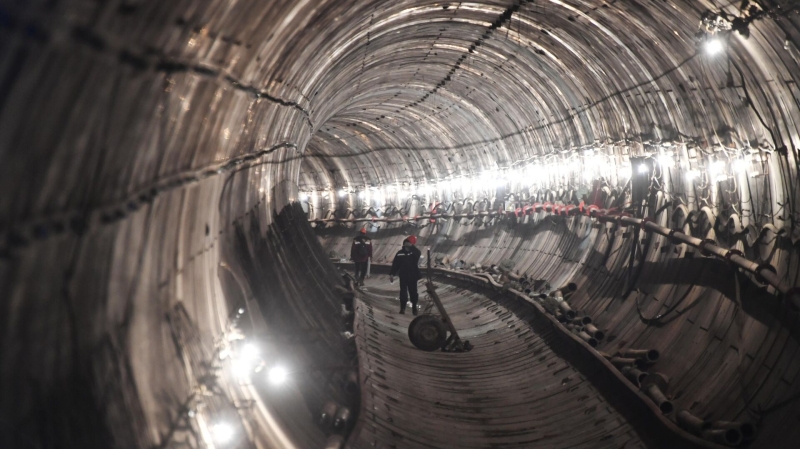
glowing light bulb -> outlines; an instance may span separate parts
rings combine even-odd
[[[645,164],[640,164],[638,167],[638,172],[642,174],[644,174],[649,173],[649,169],[647,165]]]
[[[231,367],[233,373],[236,377],[241,379],[245,379],[249,376],[251,369],[250,363],[246,361],[242,360],[234,360]]]
[[[719,180],[719,178],[724,178],[724,172],[725,166],[724,162],[720,161],[715,161],[710,164],[709,169],[709,174],[711,178],[715,180]]]
[[[229,424],[225,423],[218,423],[212,427],[212,432],[214,440],[219,443],[226,443],[232,440],[234,435],[234,431],[233,427]]]
[[[704,43],[704,48],[707,54],[711,56],[714,56],[720,53],[724,50],[724,44],[720,38],[715,37],[707,40],[705,44]]]
[[[269,370],[268,375],[268,380],[273,384],[278,385],[284,383],[288,377],[288,373],[285,368],[279,366],[275,366]]]
[[[747,162],[741,159],[737,159],[733,164],[733,167],[736,172],[740,172],[740,173],[745,171],[747,167]]]
[[[308,201],[309,197],[307,193],[301,193],[299,197],[300,200],[303,201]]]
[[[347,195],[347,192],[343,189],[338,192],[338,193],[340,197],[343,197]]]

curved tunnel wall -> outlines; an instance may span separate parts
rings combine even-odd
[[[634,269],[629,271],[631,236],[636,230],[611,224],[594,224],[591,218],[547,216],[541,212],[516,223],[496,221],[478,225],[449,220],[419,228],[407,225],[387,225],[374,233],[375,263],[389,263],[404,239],[411,234],[420,236],[418,247],[431,249],[433,256],[447,267],[461,265],[465,271],[476,265],[488,267],[509,259],[515,261],[515,270],[532,278],[546,280],[554,287],[576,281],[579,291],[568,301],[573,309],[592,318],[594,324],[607,335],[596,350],[613,355],[626,349],[658,349],[662,358],[648,371],[664,373],[671,379],[668,392],[677,410],[685,409],[709,421],[740,421],[758,423],[760,434],[753,447],[791,447],[796,437],[790,428],[799,405],[794,400],[798,388],[794,380],[798,371],[797,352],[798,348],[797,315],[787,304],[782,304],[760,284],[735,271],[725,263],[701,255],[659,236],[648,239],[645,258],[637,257]],[[326,251],[343,257],[348,253],[353,229],[333,227],[317,229]]]
[[[301,190],[314,191],[419,182],[505,166],[537,157],[559,157],[590,147],[619,167],[661,142],[672,142],[680,169],[668,191],[695,211],[706,205],[725,219],[737,209],[742,223],[781,231],[760,258],[773,264],[787,281],[797,284],[797,126],[798,20],[789,2],[760,2],[767,13],[750,25],[750,39],[731,33],[725,58],[711,60],[696,52],[695,35],[704,10],[720,11],[712,2],[487,1],[471,3],[412,1],[396,2],[280,1],[268,2],[13,2],[0,5],[0,236],[2,303],[2,412],[6,434],[24,441],[74,441],[76,446],[157,445],[172,439],[182,406],[196,382],[176,346],[169,318],[178,304],[185,310],[201,359],[208,358],[245,291],[259,291],[237,241],[237,226],[274,240],[260,251],[286,251],[288,260],[317,250],[312,242],[279,230],[274,218]],[[725,149],[759,148],[751,168],[761,176],[738,186],[750,194],[727,199],[710,183],[683,183],[682,172],[693,168],[705,173],[711,160],[724,153]],[[274,263],[273,277],[294,280],[269,286],[278,305],[289,300],[324,310],[336,301],[322,285],[334,278],[322,273],[314,295],[297,295],[301,265]],[[278,308],[276,313],[301,329],[308,325],[335,332],[329,316],[302,317]],[[610,186],[624,187],[627,167],[605,174]],[[739,17],[736,4],[724,10]],[[577,176],[563,185],[585,183]],[[773,325],[770,333],[792,327]],[[252,237],[244,247],[259,247]]]

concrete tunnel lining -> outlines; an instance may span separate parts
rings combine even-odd
[[[240,445],[322,447],[330,433],[314,422],[321,404],[353,401],[340,390],[345,368],[358,365],[351,341],[341,334],[339,276],[328,260],[329,252],[344,253],[354,229],[333,223],[310,228],[306,219],[394,216],[430,209],[430,203],[485,211],[544,201],[566,204],[592,192],[592,182],[603,178],[601,207],[630,206],[626,188],[634,156],[671,154],[675,165],[657,177],[659,195],[646,210],[657,223],[743,253],[747,259],[772,268],[785,287],[798,287],[798,156],[800,21],[794,1],[764,0],[726,4],[714,1],[610,2],[587,0],[432,2],[426,0],[378,1],[169,2],[64,0],[0,4],[0,365],[0,443],[10,447],[205,447],[217,415],[238,423]],[[417,233],[439,254],[486,266],[512,258],[520,271],[561,284],[571,280],[581,285],[572,306],[589,314],[616,338],[605,349],[611,352],[635,345],[662,350],[658,369],[671,375],[673,402],[707,420],[749,420],[759,425],[754,447],[792,447],[798,406],[797,314],[783,295],[749,275],[734,275],[728,264],[706,261],[701,251],[660,237],[587,217],[553,218],[531,215],[518,219],[483,218],[390,224],[373,229],[380,258],[386,259],[406,234]],[[284,397],[242,385],[212,361],[225,347],[237,348],[229,327],[242,303],[257,305],[262,336],[318,334],[313,342],[266,345],[304,368]],[[512,183],[484,196],[435,189],[440,181],[480,184],[519,167],[532,167],[540,180],[535,188]],[[644,249],[633,291],[619,298],[631,275],[628,256],[633,245]],[[723,55],[710,58],[702,49],[710,27],[726,38]],[[645,324],[675,304],[680,301],[667,322]],[[359,194],[389,188],[380,204]],[[586,176],[589,150],[603,161]],[[580,164],[562,176],[553,174],[576,159]],[[206,394],[218,374],[222,393]],[[750,37],[726,27],[743,24]],[[412,190],[425,188],[424,198],[412,199]],[[746,159],[744,174],[734,163]]]

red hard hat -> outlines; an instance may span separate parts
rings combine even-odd
[[[366,228],[361,228],[359,232],[362,234],[366,234],[367,232]]]
[[[411,236],[410,236],[406,239],[413,245],[415,245],[417,241],[417,237],[413,235]]]

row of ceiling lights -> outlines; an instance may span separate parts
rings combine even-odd
[[[372,201],[383,203],[385,199],[394,197],[401,199],[417,196],[424,197],[474,193],[497,190],[504,187],[529,188],[545,188],[566,183],[577,178],[590,185],[593,180],[601,178],[610,179],[615,175],[623,179],[628,179],[623,174],[631,169],[630,161],[622,161],[618,166],[608,155],[586,152],[583,157],[574,157],[560,162],[542,163],[535,163],[519,168],[489,170],[475,176],[465,176],[416,184],[393,184],[357,189],[341,188],[335,194],[341,199],[353,195],[365,202]],[[736,175],[744,173],[754,176],[758,174],[750,169],[753,162],[762,160],[758,154],[744,153],[727,161],[719,159],[709,161],[706,165],[707,180],[715,182],[722,181]],[[651,165],[643,163],[634,168],[638,173],[658,176],[666,170],[674,169],[676,164],[672,150],[647,157],[655,162]],[[700,178],[705,172],[697,169],[681,169],[689,181]],[[300,200],[316,202],[318,198],[318,191],[306,191],[300,193]],[[331,189],[324,189],[319,192],[323,198],[331,198]]]

